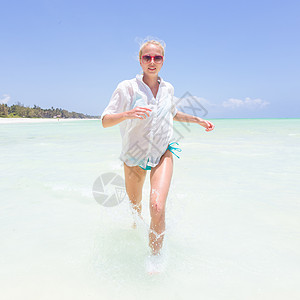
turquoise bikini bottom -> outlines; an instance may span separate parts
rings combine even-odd
[[[181,148],[173,147],[172,144],[175,144],[180,145],[176,142],[173,142],[169,144],[167,149],[165,150],[168,150],[173,153],[176,157],[181,158],[175,153],[174,152],[175,150],[179,152],[183,151],[182,150]],[[140,166],[139,167],[145,170],[151,170],[152,167],[150,166],[148,166],[149,158],[147,162],[146,168],[144,168]]]

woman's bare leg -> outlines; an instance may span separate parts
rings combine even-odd
[[[126,191],[132,206],[132,207],[138,214],[141,218],[141,213],[142,207],[141,203],[142,197],[142,190],[143,186],[146,176],[146,170],[144,170],[137,166],[131,167],[127,166],[124,162],[124,169],[125,181]],[[133,226],[135,229],[136,225],[134,222]]]
[[[165,227],[165,207],[171,181],[173,170],[173,159],[172,154],[168,149],[161,158],[159,164],[155,167],[151,169],[150,178],[151,189],[150,196],[150,210],[151,220],[149,238],[149,245],[154,255],[159,253],[163,243]]]

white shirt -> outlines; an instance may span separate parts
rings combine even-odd
[[[176,115],[177,111],[173,98],[174,94],[174,89],[172,85],[159,77],[160,85],[155,99],[150,88],[143,81],[143,75],[138,74],[134,79],[122,81],[117,87],[112,96],[108,105],[101,116],[101,120],[107,114],[115,114],[130,110],[137,106],[151,108],[150,116],[145,119],[128,119],[119,123],[122,140],[122,152],[119,158],[129,166],[135,166],[139,165],[144,168],[147,166],[155,167],[159,162],[161,157],[166,150],[173,137],[173,117]]]

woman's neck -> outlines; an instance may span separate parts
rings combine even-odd
[[[148,76],[144,74],[143,75],[143,79],[144,83],[145,83],[151,88],[153,88],[157,86],[158,82],[158,77],[157,75],[152,77],[153,76]]]

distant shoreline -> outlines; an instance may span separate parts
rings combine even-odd
[[[83,120],[101,120],[97,118],[0,118],[0,124],[4,124],[23,123],[31,123],[58,122],[74,121]]]
[[[0,125],[3,124],[25,123],[35,123],[56,122],[66,122],[70,121],[89,120],[102,120],[99,118],[6,118],[0,117]],[[299,120],[299,118],[209,118],[209,120],[221,120],[219,121],[226,120],[237,120],[235,121],[242,120],[290,120],[292,119]]]

